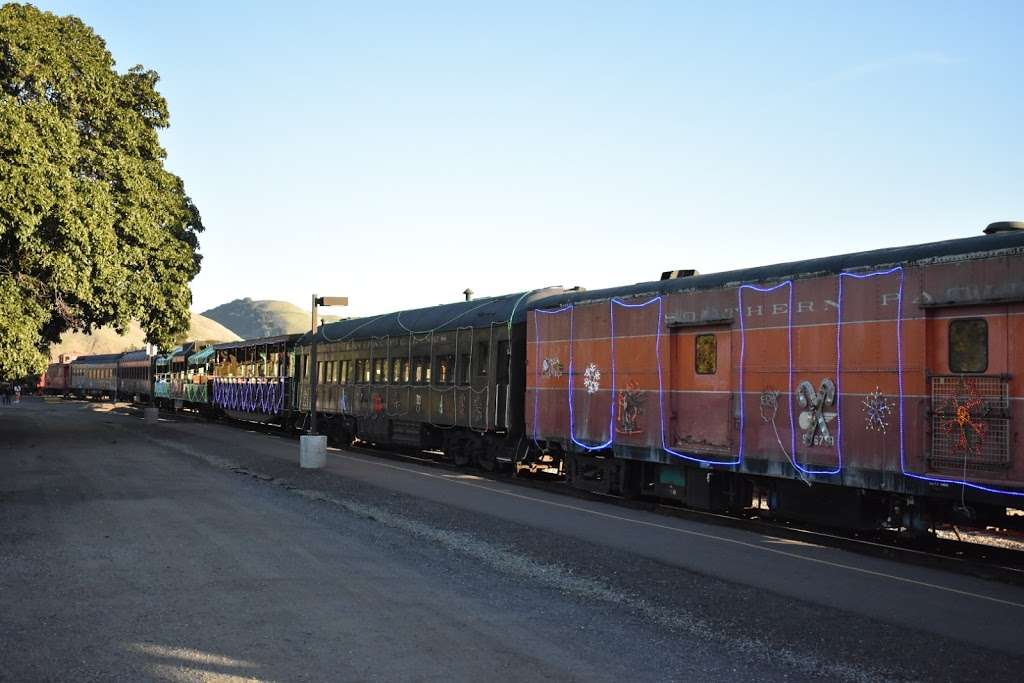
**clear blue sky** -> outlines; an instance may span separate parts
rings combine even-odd
[[[467,285],[483,296],[559,283],[592,288],[655,279],[663,269],[694,267],[704,272],[977,234],[992,219],[1024,219],[1024,98],[1023,3],[587,3],[342,3],[112,2],[41,2],[43,9],[79,16],[105,38],[122,71],[139,62],[160,72],[172,125],[162,136],[171,170],[181,175],[204,217],[204,268],[192,287],[197,312],[239,296],[286,299],[307,306],[309,293],[349,295],[351,316],[457,300]]]

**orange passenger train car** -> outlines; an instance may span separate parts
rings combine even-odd
[[[527,315],[526,431],[536,446],[563,463],[574,486],[624,494],[668,497],[708,510],[758,506],[784,514],[871,525],[886,521],[917,529],[957,515],[995,522],[1006,521],[1009,508],[1024,507],[1024,452],[1019,433],[1024,413],[1024,344],[1013,342],[1024,338],[1024,232],[1019,224],[992,224],[982,236],[706,275],[690,275],[606,290],[569,292],[534,302]]]

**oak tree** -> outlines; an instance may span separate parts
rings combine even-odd
[[[64,332],[111,325],[122,332],[133,318],[141,323],[149,341],[166,347],[189,327],[190,283],[201,267],[197,235],[203,228],[199,212],[186,193],[181,179],[164,168],[165,154],[157,133],[169,125],[168,104],[156,89],[158,74],[139,65],[119,74],[103,39],[75,16],[60,17],[29,5],[9,4],[0,7],[0,377],[24,375],[45,367],[46,348]]]

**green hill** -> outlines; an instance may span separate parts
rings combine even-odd
[[[51,346],[50,353],[51,360],[55,360],[62,354],[75,356],[116,353],[143,348],[145,344],[144,334],[138,323],[133,323],[125,335],[119,335],[111,328],[99,328],[91,334],[75,333],[67,333],[62,336],[60,343]],[[216,342],[235,341],[241,338],[220,324],[201,315],[193,313],[190,330],[187,339]]]
[[[235,300],[203,312],[202,315],[219,323],[244,339],[248,339],[304,332],[310,330],[310,313],[289,302],[273,300],[253,300],[249,298]],[[337,316],[321,316],[326,323],[336,320]]]

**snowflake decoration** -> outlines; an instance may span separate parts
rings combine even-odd
[[[862,400],[862,410],[865,414],[866,429],[886,433],[891,418],[894,413],[894,404],[877,388]]]
[[[953,450],[965,453],[980,453],[988,426],[980,420],[984,415],[985,401],[978,393],[976,383],[971,380],[961,381],[959,393],[949,399],[943,411],[945,418],[942,424],[942,430],[953,438]]]
[[[601,372],[596,363],[591,362],[584,371],[583,382],[588,394],[595,394],[600,388]]]

